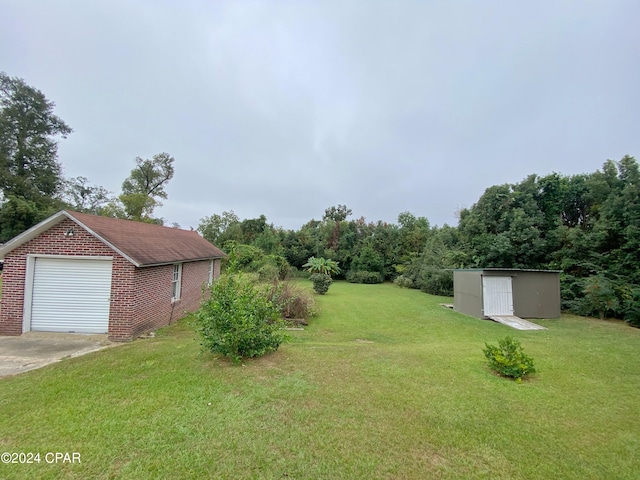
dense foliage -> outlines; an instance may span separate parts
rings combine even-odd
[[[627,323],[635,327],[640,328],[640,287],[632,291],[626,305],[624,318]]]
[[[351,270],[346,275],[346,280],[352,283],[370,284],[383,283],[384,279],[381,273],[363,270],[357,270],[355,271]]]

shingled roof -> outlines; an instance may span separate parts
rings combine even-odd
[[[86,230],[98,239],[139,267],[200,260],[225,257],[224,253],[219,249],[195,232],[152,224],[99,216],[63,210],[21,234],[0,247],[0,258],[4,258],[5,254],[34,238],[52,226],[68,218]]]

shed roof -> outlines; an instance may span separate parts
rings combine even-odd
[[[53,226],[68,218],[77,224],[138,267],[217,258],[221,258],[225,256],[223,252],[194,231],[190,231],[158,225],[87,214],[64,210],[57,213],[14,238],[0,247],[0,260],[11,251],[36,237]]]
[[[454,271],[501,271],[522,272],[530,272],[553,273],[562,273],[562,270],[554,270],[534,269],[512,268],[487,267],[489,268],[474,268],[458,269],[454,269]]]

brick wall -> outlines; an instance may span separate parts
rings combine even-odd
[[[135,313],[132,328],[132,334],[136,336],[144,332],[169,324],[171,313],[171,292],[173,265],[161,265],[163,266],[137,268],[135,274]]]
[[[203,295],[202,287],[208,281],[209,269],[209,260],[194,262],[185,262],[182,266],[181,291],[180,299],[172,301],[172,291],[173,265],[137,268],[135,277],[136,289],[135,312],[132,329],[134,337],[144,332],[168,325],[183,317],[187,313],[196,311],[199,307]],[[214,267],[214,276],[219,276],[219,267],[216,274]],[[219,264],[221,260],[216,260],[214,266]]]
[[[209,260],[205,261],[184,263],[182,271],[182,289],[181,298],[176,308],[180,307],[182,312],[192,312],[198,309],[203,296],[203,287],[207,285],[209,274]]]
[[[136,267],[123,257],[114,252],[115,255],[112,269],[111,300],[109,320],[109,339],[117,341],[128,341],[134,338],[132,329],[131,320],[135,314],[135,275]]]
[[[24,295],[24,283],[26,267],[26,262],[21,262],[19,257],[11,254],[6,256],[4,260],[2,278],[3,282],[2,287],[2,298],[0,308],[0,335],[18,335],[22,334]]]
[[[45,232],[6,255],[3,272],[2,298],[0,312],[0,335],[22,335],[26,262],[27,254],[83,256],[109,256],[113,258],[110,314],[109,319],[109,338],[118,341],[132,340],[141,333],[164,326],[182,317],[185,313],[197,310],[202,296],[202,285],[208,281],[209,261],[189,262],[183,264],[181,299],[171,302],[173,264],[151,267],[136,267],[123,257],[70,220],[66,219]],[[214,260],[214,276],[218,278],[220,260]],[[73,237],[63,235],[71,227],[75,228]]]

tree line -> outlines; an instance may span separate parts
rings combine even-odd
[[[254,271],[265,279],[283,277],[304,267],[311,257],[338,262],[341,276],[350,282],[369,283],[388,281],[438,295],[452,295],[452,270],[457,268],[490,267],[561,270],[563,308],[580,314],[626,318],[632,324],[640,327],[640,175],[637,160],[627,155],[618,161],[608,160],[596,172],[567,176],[555,173],[544,176],[532,174],[519,183],[490,186],[473,206],[460,210],[458,226],[431,226],[427,218],[402,211],[394,223],[353,218],[353,212],[345,204],[327,208],[320,220],[311,219],[298,230],[286,230],[268,223],[266,216],[242,220],[231,210],[202,218],[197,230],[208,240],[233,254],[239,268]],[[6,241],[62,208],[139,221],[162,223],[152,212],[167,196],[165,187],[174,175],[174,158],[163,152],[149,159],[135,158],[135,165],[122,184],[122,192],[117,196],[83,177],[64,178],[57,154],[58,140],[72,133],[72,129],[53,112],[55,104],[23,80],[0,72],[0,242]]]
[[[563,309],[585,315],[626,318],[633,325],[640,326],[640,174],[637,161],[630,155],[618,161],[608,160],[596,172],[567,176],[556,173],[544,176],[533,174],[516,184],[495,185],[488,188],[474,205],[459,211],[459,226],[431,226],[427,218],[407,212],[399,213],[397,223],[369,222],[365,218],[349,219],[353,212],[344,204],[327,208],[321,220],[311,219],[298,230],[285,230],[268,223],[265,216],[241,221],[232,210],[201,219],[198,230],[204,237],[221,247],[235,253],[244,269],[254,271],[265,277],[286,275],[289,271],[302,269],[310,257],[331,259],[340,265],[341,277],[351,282],[366,283],[394,281],[401,286],[420,289],[434,295],[453,295],[453,269],[488,267],[561,270]]]

